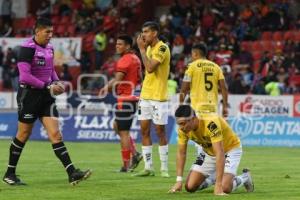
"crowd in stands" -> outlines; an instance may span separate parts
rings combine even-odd
[[[296,36],[300,35],[299,28],[299,18],[295,9],[297,8],[295,2],[287,1],[279,1],[272,3],[267,3],[263,0],[259,1],[254,1],[250,4],[238,4],[239,1],[218,0],[204,5],[201,1],[194,1],[184,5],[175,1],[167,13],[161,15],[159,20],[164,34],[168,39],[172,47],[172,70],[179,83],[182,78],[187,64],[190,60],[191,46],[199,41],[205,41],[209,50],[208,58],[214,61],[222,67],[231,94],[245,94],[249,93],[258,94],[269,94],[274,95],[273,90],[279,91],[279,94],[291,94],[300,93],[300,44]],[[273,33],[281,34],[281,38],[273,40]],[[295,35],[290,34],[291,37],[282,37],[287,32],[295,33]],[[264,48],[265,43],[271,44],[270,48]],[[259,44],[255,49],[250,47],[255,43]],[[263,38],[268,32],[270,35]],[[274,84],[274,88],[269,86]]]
[[[157,19],[161,26],[161,36],[170,44],[172,57],[171,64],[171,77],[180,85],[186,66],[191,60],[190,56],[192,45],[203,40],[207,45],[209,51],[208,58],[220,65],[223,71],[231,94],[268,94],[272,95],[300,93],[300,15],[298,10],[299,6],[296,1],[279,0],[272,3],[261,0],[251,2],[245,1],[223,0],[206,1],[194,0],[183,3],[173,0],[173,4],[169,6],[167,12],[162,12]],[[104,74],[109,77],[113,77],[116,60],[113,54],[114,40],[118,32],[128,32],[134,36],[140,27],[134,27],[136,17],[142,12],[140,4],[144,0],[126,0],[122,1],[110,0],[68,0],[54,1],[43,0],[40,7],[33,13],[29,13],[18,28],[12,31],[12,20],[6,16],[2,16],[0,37],[12,36],[17,37],[26,37],[31,35],[36,16],[50,17],[54,25],[55,37],[69,37],[78,36],[83,38],[82,55],[80,61],[82,73],[95,72]],[[14,77],[18,74],[12,70],[14,63],[9,57],[4,55],[0,47],[0,75],[2,73],[2,79],[8,81],[6,87],[12,87],[7,77]],[[8,8],[10,0],[4,0]],[[89,87],[93,87],[93,84],[85,84]]]

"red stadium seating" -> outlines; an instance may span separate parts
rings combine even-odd
[[[253,58],[255,61],[260,60],[260,59],[262,56],[262,52],[260,51],[254,51],[252,54]]]
[[[59,24],[60,22],[60,16],[53,16],[51,19],[52,22],[54,26]]]
[[[294,31],[295,40],[298,41],[300,41],[300,31]]]
[[[71,23],[71,17],[67,16],[63,16],[60,21],[60,24],[66,25]]]
[[[272,40],[272,32],[266,31],[264,32],[263,32],[261,36],[261,40]]]
[[[285,33],[284,31],[283,39],[285,40],[292,39],[290,40],[295,40],[295,32],[293,31],[286,31]]]
[[[71,24],[67,27],[67,31],[70,35],[71,36],[75,36],[75,29],[76,29],[75,25]]]
[[[277,31],[275,32],[274,32],[272,36],[273,40],[278,41],[282,41],[283,39],[283,33],[281,31]]]
[[[243,41],[241,44],[241,46],[245,48],[246,50],[250,50],[248,49],[251,48],[251,42],[247,41]]]
[[[278,50],[283,50],[284,46],[284,42],[282,41],[278,41],[274,43],[274,48],[272,49],[277,50],[280,49]]]
[[[262,48],[261,41],[256,41],[252,42],[251,46],[251,50],[254,51],[260,50]]]
[[[66,29],[65,25],[59,25],[56,29],[56,33],[61,36],[65,33]]]
[[[262,49],[260,50],[272,52],[274,49],[273,50],[274,46],[274,42],[269,40],[263,40],[265,41],[261,41]]]
[[[290,84],[299,85],[300,85],[300,75],[294,75],[292,76],[291,76],[289,80]]]

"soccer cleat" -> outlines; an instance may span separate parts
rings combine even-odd
[[[128,169],[126,167],[122,166],[118,172],[123,173],[129,172],[128,171]]]
[[[128,169],[128,171],[133,171],[137,166],[138,168],[138,166],[140,162],[143,158],[142,154],[138,152],[136,152],[136,154],[132,157],[131,164]]]
[[[145,169],[137,173],[132,175],[132,176],[137,177],[142,177],[151,176],[155,176],[155,174],[153,170],[147,170]]]
[[[249,169],[243,169],[243,173],[244,173],[246,177],[247,175],[248,180],[244,183],[244,187],[245,187],[247,192],[253,192],[254,190],[254,184],[251,176],[250,171]]]
[[[26,183],[22,182],[17,176],[16,174],[5,174],[5,176],[3,178],[3,182],[5,183],[13,186],[26,185]]]
[[[81,181],[86,179],[91,175],[92,171],[88,169],[89,170],[83,171],[82,171],[79,169],[75,169],[75,170],[69,177],[69,183],[74,186],[75,185],[79,183]]]
[[[161,177],[165,178],[169,178],[170,176],[168,172],[169,171],[163,170],[161,172]]]

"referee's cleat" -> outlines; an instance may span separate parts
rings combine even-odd
[[[25,185],[27,184],[23,182],[18,178],[16,174],[5,174],[5,176],[3,178],[3,182],[9,185],[16,186]]]
[[[88,169],[89,170],[83,171],[82,171],[79,169],[75,169],[75,170],[69,177],[69,183],[74,186],[78,184],[79,182],[88,178],[89,178],[89,177],[92,173],[92,171]]]
[[[165,178],[169,178],[170,176],[168,172],[169,171],[163,170],[161,170],[161,177]]]
[[[151,176],[155,176],[155,174],[153,170],[147,170],[145,169],[137,173],[132,175],[132,176],[137,177],[142,177]]]
[[[244,183],[244,187],[245,187],[247,192],[253,192],[254,190],[254,184],[251,176],[250,171],[249,169],[243,169],[243,175],[244,173],[246,177],[247,175],[248,180]]]
[[[143,158],[142,154],[138,152],[136,152],[136,154],[132,157],[131,164],[128,169],[128,171],[132,171],[136,168],[137,168],[140,162]]]

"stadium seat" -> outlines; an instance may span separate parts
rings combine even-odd
[[[272,32],[268,31],[264,31],[266,32],[263,32],[261,36],[261,40],[272,40]]]
[[[273,50],[274,46],[274,42],[269,40],[263,40],[265,41],[261,41],[262,49],[263,51],[267,51],[272,52],[274,49]]]
[[[262,56],[262,51],[259,50],[257,51],[252,52],[252,54],[254,61],[260,60],[260,59]]]
[[[273,40],[278,41],[282,41],[283,39],[283,33],[281,31],[277,31],[275,32],[274,32],[272,36]]]
[[[296,32],[292,31],[287,31],[285,32],[284,33],[283,38],[285,41],[289,39],[294,40],[295,38],[295,34],[294,33]]]
[[[254,51],[260,50],[262,47],[261,42],[259,41],[255,41],[251,43],[251,50]]]
[[[274,43],[274,47],[272,48],[275,50],[279,50],[277,49],[282,50],[283,50],[284,46],[284,42],[282,41],[278,41]]]
[[[71,35],[69,36],[74,36],[75,35],[75,31],[76,27],[72,24],[70,24],[67,28],[67,32]]]
[[[61,36],[65,33],[66,29],[65,25],[61,25],[57,26],[57,27],[55,32],[59,35]]]
[[[51,19],[52,23],[54,26],[59,24],[60,22],[60,16],[55,16],[51,17]]]
[[[71,17],[67,16],[63,16],[60,21],[60,24],[63,25],[71,24]]]
[[[291,76],[289,80],[290,84],[299,85],[300,87],[300,75],[294,75],[292,76]]]
[[[241,46],[245,48],[246,50],[250,50],[248,49],[251,48],[251,42],[247,41],[243,41],[241,44]]]
[[[294,31],[294,36],[296,41],[300,41],[300,31]]]
[[[27,25],[27,19],[25,18],[21,18],[17,20],[14,21],[16,22],[15,27],[18,29],[24,29],[28,28]]]

